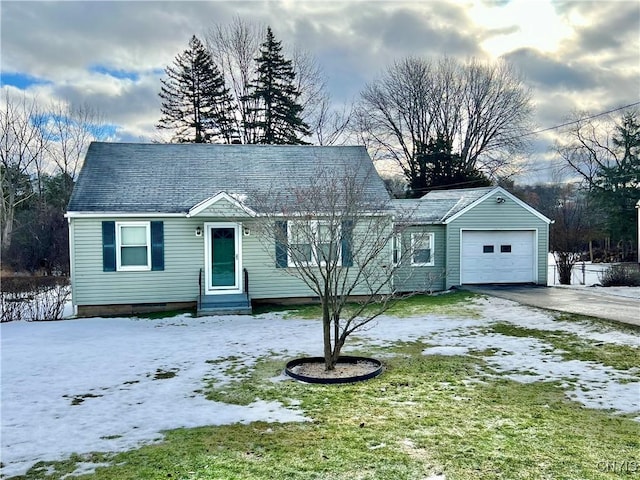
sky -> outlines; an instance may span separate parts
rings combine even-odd
[[[303,49],[315,57],[326,76],[327,86],[337,107],[355,101],[366,84],[376,80],[394,61],[410,56],[437,59],[445,55],[463,60],[476,59],[490,62],[501,58],[513,64],[531,90],[535,110],[532,132],[565,123],[582,110],[595,114],[640,102],[640,1],[634,0],[565,1],[535,0],[358,1],[302,1],[298,0],[173,2],[167,1],[76,1],[48,2],[3,0],[0,4],[1,29],[0,60],[3,90],[34,97],[44,104],[53,100],[88,105],[102,112],[116,141],[149,141],[157,137],[155,126],[160,117],[160,81],[167,66],[185,49],[192,34],[204,39],[213,26],[229,24],[236,16],[251,23],[269,25],[286,47]],[[530,169],[520,179],[522,183],[552,180],[553,142],[562,129],[531,135]]]

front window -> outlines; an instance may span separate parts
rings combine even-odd
[[[434,266],[433,249],[433,233],[411,233],[411,264],[414,266]]]
[[[321,221],[289,221],[288,235],[289,247],[288,266],[295,266],[325,265],[336,260],[340,260],[339,256],[340,254],[339,244],[340,232],[332,231],[332,227],[330,223]]]
[[[151,260],[150,237],[150,226],[149,222],[125,222],[121,223],[116,223],[117,240],[117,269],[123,271],[150,270]]]
[[[312,260],[313,244],[314,235],[310,224],[306,222],[290,222],[288,231],[290,252],[289,255],[289,263],[291,266],[300,265],[306,265],[310,264]]]

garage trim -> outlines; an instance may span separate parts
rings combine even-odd
[[[538,283],[538,259],[539,233],[538,228],[460,228],[459,235],[459,265],[460,285],[465,285],[463,258],[463,233],[471,231],[486,232],[497,232],[502,231],[506,232],[515,231],[520,231],[533,232],[533,264],[532,262],[533,283]]]

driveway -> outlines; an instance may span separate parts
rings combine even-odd
[[[640,298],[634,298],[610,295],[600,289],[593,288],[575,289],[552,287],[513,285],[483,285],[481,286],[465,286],[464,288],[471,291],[514,301],[526,305],[553,310],[602,318],[640,327]]]

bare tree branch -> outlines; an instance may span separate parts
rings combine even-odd
[[[348,336],[367,325],[387,309],[391,301],[400,295],[393,288],[393,277],[398,265],[392,261],[391,241],[399,232],[393,228],[393,215],[399,215],[393,209],[389,200],[372,199],[367,190],[368,180],[355,172],[365,169],[367,176],[377,175],[372,164],[353,168],[319,168],[307,183],[282,186],[257,200],[258,211],[265,212],[255,219],[257,229],[270,256],[276,261],[272,244],[280,245],[282,255],[286,254],[286,273],[301,280],[320,300],[322,305],[324,352],[326,368],[333,369]],[[284,229],[275,226],[285,225]]]

